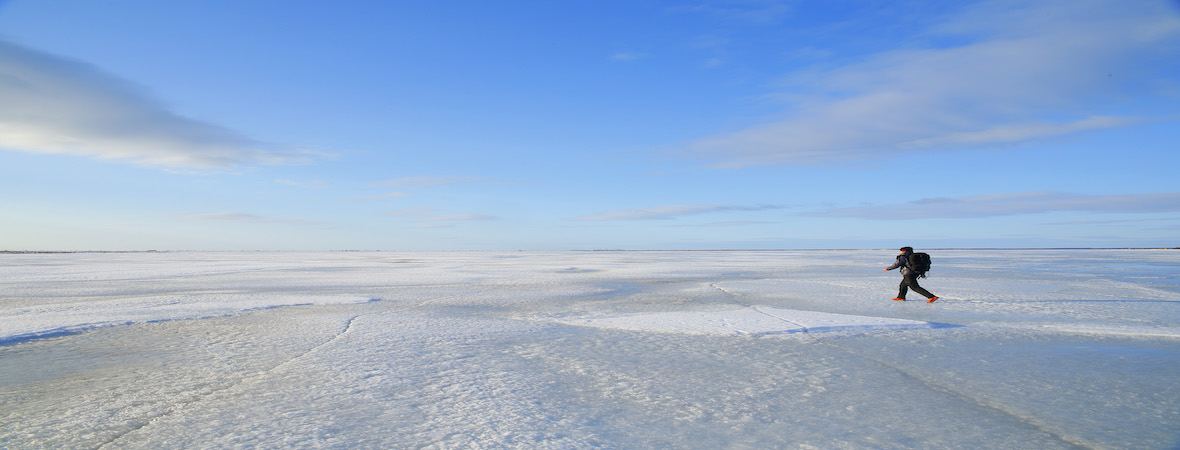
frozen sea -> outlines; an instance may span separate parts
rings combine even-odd
[[[0,448],[803,448],[1176,448],[1180,443],[1180,250],[930,250],[935,266],[923,285],[942,298],[931,305],[912,292],[908,302],[892,301],[900,275],[880,270],[892,262],[897,251],[865,251],[196,253],[0,254]]]

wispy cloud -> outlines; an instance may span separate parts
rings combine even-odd
[[[698,2],[683,6],[677,6],[670,8],[674,11],[703,14],[727,20],[745,23],[766,24],[775,23],[794,10],[790,2],[779,0],[722,0],[718,1]]]
[[[430,207],[413,208],[390,211],[381,214],[387,216],[412,218],[419,224],[418,228],[437,228],[450,227],[469,222],[486,221],[495,220],[499,218],[491,215],[474,213],[450,214],[440,214],[438,208]]]
[[[909,48],[869,55],[858,63],[791,74],[792,91],[780,94],[793,105],[787,118],[724,135],[702,139],[689,145],[688,152],[716,161],[719,166],[734,167],[782,164],[825,163],[893,156],[922,151],[1005,144],[1124,125],[1144,118],[1119,116],[1110,106],[1113,99],[1145,93],[1158,84],[1160,58],[1180,58],[1180,15],[1165,2],[1126,2],[1110,0],[1060,0],[1043,2],[984,2],[926,31],[931,41],[966,43],[947,47]]]
[[[374,195],[361,197],[357,198],[357,200],[364,201],[372,201],[394,199],[405,198],[410,197],[410,194],[402,192],[389,192],[387,193]]]
[[[645,58],[648,56],[646,54],[638,52],[631,52],[621,51],[615,53],[611,55],[611,60],[619,62],[628,62],[640,60]]]
[[[746,206],[722,205],[676,205],[668,206],[611,211],[572,219],[582,221],[620,221],[643,220],[667,220],[683,216],[724,212],[741,211],[759,211],[782,208],[782,206],[770,205]]]
[[[86,63],[50,54],[0,39],[0,148],[37,153],[68,154],[123,161],[147,166],[188,169],[226,168],[247,164],[274,164],[311,161],[315,154],[288,150],[255,140],[227,128],[178,115],[147,94],[144,89]]]
[[[694,225],[681,225],[684,227],[693,227],[716,228],[739,227],[773,224],[775,222],[761,221],[726,221],[724,222],[717,222]]]
[[[1175,222],[1180,223],[1180,217],[1172,217],[1170,218],[1157,218],[1143,219],[1145,218],[1127,219],[1099,220],[1088,220],[1068,221],[1047,223],[1046,225],[1094,225],[1111,224],[1134,223],[1161,222]]]
[[[308,181],[299,181],[284,179],[277,179],[273,181],[277,184],[281,184],[294,187],[309,188],[327,188],[329,185],[326,181],[317,179]]]
[[[811,216],[832,217],[850,217],[868,219],[891,220],[940,218],[973,218],[1069,211],[1074,212],[1139,214],[1180,212],[1180,192],[1118,195],[1087,195],[1061,192],[1047,191],[973,196],[953,198],[929,198],[898,205],[879,205],[837,208],[806,214]]]
[[[517,180],[483,177],[453,176],[418,176],[416,177],[407,177],[385,180],[373,183],[372,186],[389,187],[404,187],[408,188],[421,187],[431,187],[461,184],[482,183],[503,183],[514,182]]]
[[[280,224],[299,225],[322,226],[327,224],[323,222],[298,219],[274,218],[239,212],[217,212],[213,213],[194,214],[185,216],[182,218],[189,221],[212,222],[227,222],[242,223],[265,224]]]
[[[484,214],[446,214],[442,215],[433,215],[421,217],[419,220],[422,228],[434,228],[449,227],[464,223],[473,222],[496,220],[498,217]]]
[[[438,210],[437,208],[429,207],[421,207],[417,208],[413,208],[388,211],[380,214],[383,215],[397,217],[409,217],[420,216],[431,213]]]

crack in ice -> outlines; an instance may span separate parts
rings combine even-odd
[[[357,319],[365,315],[361,314],[349,318],[344,325],[342,330],[323,342],[270,368],[240,379],[236,382],[197,396],[187,401],[183,401],[176,404],[164,411],[148,418],[139,425],[119,433],[96,447],[98,449],[106,448],[116,443],[127,436],[145,429],[157,422],[193,405],[197,404],[216,395],[257,380],[263,379],[296,362],[339,340],[351,332]]]
[[[811,333],[809,327],[798,322],[774,314],[761,307],[743,302],[738,299],[739,295],[723,288],[717,283],[709,283],[711,287],[729,296],[734,303],[762,314],[799,327],[801,334],[807,336],[816,343],[827,346],[887,368],[905,377],[921,384],[928,389],[947,394],[983,409],[994,411],[1023,423],[1049,435],[1065,444],[1084,447],[1098,447],[1095,444],[1076,437],[1070,437],[1046,424],[1013,410],[1006,405],[977,398],[955,389],[951,386],[939,383],[911,372],[902,367],[837,344],[827,341],[821,341],[815,334]]]

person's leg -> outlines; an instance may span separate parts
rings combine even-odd
[[[921,287],[918,282],[918,274],[907,274],[904,278],[905,284],[909,285],[909,288],[922,295],[928,299],[935,297],[932,293]]]
[[[899,293],[895,299],[900,299],[904,300],[908,292],[908,285],[906,277],[903,277],[899,285]]]

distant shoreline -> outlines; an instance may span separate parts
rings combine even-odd
[[[810,251],[880,251],[895,250],[891,248],[869,248],[859,249],[837,248],[827,248],[825,249],[660,249],[579,249],[557,250],[79,250],[75,251],[61,250],[0,250],[0,254],[127,254],[150,253],[383,253],[444,253],[467,252],[581,252],[589,253],[600,252],[757,252]],[[1002,251],[1047,250],[1067,251],[1072,250],[1180,250],[1179,247],[1029,247],[977,248],[931,248],[923,250],[938,251]]]

